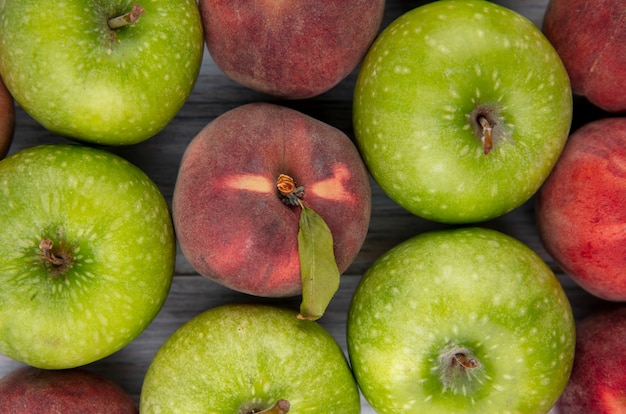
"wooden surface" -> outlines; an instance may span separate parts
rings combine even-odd
[[[356,75],[356,71],[331,91],[310,100],[284,102],[247,90],[230,80],[216,68],[209,55],[205,53],[202,70],[194,90],[187,103],[169,126],[154,138],[135,146],[110,149],[143,169],[157,184],[170,204],[180,159],[188,143],[201,128],[223,112],[248,102],[267,101],[279,103],[299,110],[341,129],[352,138],[351,115],[351,99]],[[88,369],[102,373],[116,381],[138,401],[143,377],[153,356],[165,339],[181,325],[196,315],[210,308],[225,303],[258,301],[265,302],[276,302],[271,300],[256,298],[225,289],[197,275],[179,251],[173,284],[166,303],[153,323],[133,342],[115,354],[89,365]],[[345,350],[345,322],[352,293],[364,271],[384,252],[399,243],[422,232],[445,227],[416,217],[406,212],[385,196],[373,182],[373,201],[370,231],[363,247],[355,262],[343,276],[340,289],[320,323],[331,332]],[[556,265],[543,248],[539,240],[534,222],[533,199],[520,208],[500,218],[481,225],[499,230],[524,242],[542,256],[553,269],[566,290],[578,319],[586,315],[601,302],[578,288]],[[65,139],[48,133],[18,107],[15,138],[10,152],[44,143],[66,143]],[[495,2],[519,11],[540,27],[548,0],[500,0]],[[388,0],[383,27],[403,13],[426,2],[405,0]],[[598,114],[594,109],[583,103],[577,103],[574,128]],[[0,377],[21,365],[0,355]],[[299,298],[278,301],[295,309],[299,306]],[[364,402],[363,413],[373,413],[372,409]]]

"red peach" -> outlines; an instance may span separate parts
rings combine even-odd
[[[96,373],[78,368],[66,370],[45,370],[27,366],[18,369],[0,379],[0,413],[7,414],[56,413],[71,414],[134,414],[138,413],[137,407],[129,395],[117,384],[111,380]]]
[[[334,253],[340,273],[345,271],[359,252],[368,230],[371,206],[370,182],[363,162],[353,142],[340,130],[292,109],[268,103],[252,103],[230,110],[209,123],[190,143],[183,156],[174,190],[172,206],[174,224],[181,250],[191,265],[202,275],[235,290],[259,296],[272,297],[294,296],[302,292],[297,238],[301,207],[286,205],[278,195],[277,182],[280,174],[287,174],[304,190],[302,202],[321,216],[328,226],[334,240]]]
[[[13,137],[14,129],[15,112],[13,99],[0,78],[0,159],[4,157],[8,151]]]
[[[626,2],[622,0],[550,0],[544,18],[543,31],[561,57],[570,75],[573,93],[584,96],[592,103],[609,112],[626,112]]]
[[[548,252],[571,278],[590,293],[600,298],[613,301],[626,301],[626,118],[606,118],[586,124],[571,135],[559,160],[538,194],[536,211],[539,234]]]
[[[318,95],[332,88],[349,74],[359,63],[377,34],[381,24],[385,5],[385,0],[326,0],[322,2],[290,0],[199,0],[208,51],[216,64],[224,73],[237,82],[254,90],[288,99],[302,99]]]
[[[621,414],[626,413],[626,352],[626,307],[613,308],[597,311],[578,323],[577,330],[576,353],[572,372],[568,383],[556,406],[559,412],[563,414]]]

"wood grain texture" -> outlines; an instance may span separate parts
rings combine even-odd
[[[130,147],[109,149],[140,167],[154,180],[170,204],[181,157],[188,143],[206,124],[225,111],[249,102],[262,101],[279,103],[301,111],[340,129],[352,137],[351,114],[351,100],[357,70],[336,87],[323,95],[304,101],[280,101],[246,89],[234,83],[218,70],[206,51],[201,72],[191,97],[168,127],[152,139]],[[197,275],[178,249],[175,278],[167,301],[156,319],[136,340],[120,351],[87,367],[116,381],[138,401],[143,378],[153,356],[168,336],[184,323],[203,311],[221,304],[237,302],[262,302],[277,303],[298,309],[299,299],[279,300],[260,299],[228,290]],[[359,255],[342,278],[340,289],[320,323],[331,332],[345,351],[345,323],[351,296],[363,273],[381,254],[397,244],[421,232],[446,227],[413,216],[394,203],[372,181],[373,195],[372,218],[368,236]],[[535,250],[553,269],[566,290],[578,319],[588,314],[600,301],[581,290],[560,270],[541,245],[534,222],[534,199],[511,213],[482,225],[496,229],[517,238]],[[47,132],[21,109],[17,108],[16,131],[11,152],[43,143],[67,143],[65,139]],[[540,27],[548,0],[500,0],[495,2],[519,11]],[[388,0],[383,27],[403,13],[426,2],[403,0]],[[576,110],[575,126],[598,114],[591,108],[582,104]],[[0,377],[21,365],[0,355]],[[364,402],[363,413],[373,413],[372,409]]]

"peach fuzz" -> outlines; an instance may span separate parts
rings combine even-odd
[[[112,380],[97,373],[80,368],[57,370],[45,370],[23,365],[0,379],[0,411],[4,414],[57,413],[70,414],[135,414],[139,412],[134,402],[121,386]]]
[[[359,63],[377,34],[381,24],[384,11],[385,0],[328,0],[322,1],[276,0],[199,0],[204,25],[207,48],[217,66],[233,80],[254,90],[288,99],[301,99],[313,97],[329,90],[347,76]]]
[[[626,208],[626,122],[626,118],[605,118],[587,124],[575,131],[570,137],[563,152],[554,169],[538,193],[536,214],[539,234],[547,251],[571,278],[587,291],[602,299],[613,301],[626,301]]]
[[[286,174],[304,189],[301,201],[324,219],[333,236],[335,257],[340,272],[344,272],[356,257],[363,243],[368,229],[371,209],[371,191],[368,173],[353,142],[340,130],[292,109],[268,103],[252,103],[230,110],[209,123],[190,143],[183,156],[174,190],[172,208],[175,228],[181,250],[191,265],[202,275],[232,289],[259,296],[272,297],[294,296],[301,293],[300,265],[297,238],[299,227],[300,207],[286,205],[278,194],[277,184],[279,174]]]
[[[626,412],[626,352],[626,307],[618,307],[597,310],[577,324],[576,353],[572,372],[569,381],[556,406],[560,414],[622,414]]]
[[[543,32],[553,45],[563,60],[571,80],[573,92],[586,97],[593,104],[606,111],[617,113],[626,112],[626,2],[622,0],[551,0],[544,15]]]

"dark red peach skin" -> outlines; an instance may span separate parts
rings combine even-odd
[[[328,0],[322,1],[276,0],[199,0],[208,51],[219,68],[233,80],[254,90],[288,99],[303,99],[318,95],[332,88],[349,74],[359,63],[377,34],[381,24],[384,11],[385,0]]]
[[[554,169],[538,193],[536,214],[539,234],[547,251],[571,278],[590,293],[602,299],[613,301],[626,301],[626,118],[606,118],[586,124],[571,135],[561,156]]]
[[[13,137],[15,118],[15,112],[13,99],[0,78],[0,159],[6,155],[9,149]]]
[[[577,330],[576,353],[572,373],[569,381],[557,404],[558,412],[564,414],[622,414],[626,412],[626,346],[626,307],[620,307],[597,310],[577,324]]]
[[[21,367],[0,379],[0,412],[7,414],[55,413],[72,414],[137,414],[138,410],[133,400],[118,384],[99,374],[78,368],[66,370],[45,370],[32,367]]]
[[[292,109],[272,104],[254,103],[236,108],[213,120],[191,141],[183,156],[173,196],[173,218],[179,245],[186,258],[199,273],[229,288],[258,296],[273,297],[295,296],[301,293],[300,267],[297,239],[301,207],[286,206],[277,194],[276,182],[280,174],[290,175],[298,186],[304,186],[303,203],[315,211],[325,220],[334,238],[334,251],[340,272],[345,271],[358,254],[368,230],[371,208],[371,188],[366,169],[353,142],[341,131]]]
[[[626,3],[622,0],[551,0],[544,15],[543,30],[561,57],[568,71],[574,93],[586,97],[589,101],[605,111],[616,113],[626,112]]]

